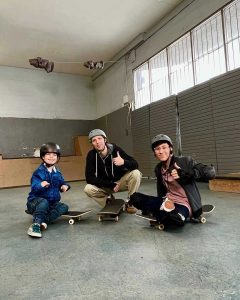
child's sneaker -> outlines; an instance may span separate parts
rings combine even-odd
[[[42,230],[46,230],[47,228],[47,224],[43,222],[42,222],[40,226],[41,231]]]
[[[167,198],[163,201],[163,202],[160,208],[160,210],[165,210],[163,211],[169,212],[173,211],[175,208],[174,202],[171,200]]]
[[[27,234],[33,237],[42,237],[41,231],[40,229],[40,225],[37,223],[33,223],[29,228],[27,232]]]

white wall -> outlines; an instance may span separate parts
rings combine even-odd
[[[122,107],[123,96],[126,94],[128,89],[126,79],[126,73],[125,58],[114,65],[100,76],[97,80],[94,81],[94,91],[95,99],[99,99],[96,102],[96,108],[97,118],[101,117],[118,109]]]
[[[230,1],[228,0],[185,0],[178,7],[167,16],[146,34],[148,38],[141,46],[136,49],[136,56],[134,62],[126,61],[127,69],[127,76],[126,73],[125,59],[123,58],[121,62],[117,63],[94,80],[94,85],[95,97],[97,104],[97,119],[107,113],[113,112],[121,107],[123,95],[127,93],[132,101],[134,97],[133,74],[133,69],[140,65],[164,48],[188,31],[215,12]]]
[[[0,66],[0,117],[30,118],[82,120],[96,120],[96,104],[94,99],[93,86],[91,77],[56,73],[47,73],[43,70],[34,70]]]

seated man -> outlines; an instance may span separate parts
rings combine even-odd
[[[89,140],[93,147],[93,149],[89,151],[86,161],[86,168],[85,173],[87,184],[84,189],[85,193],[103,207],[106,203],[107,198],[111,196],[114,193],[126,190],[128,191],[128,198],[137,191],[140,185],[142,175],[138,169],[138,164],[135,159],[130,156],[119,147],[117,145],[108,143],[106,133],[100,129],[94,129],[89,134]],[[126,212],[133,213],[137,212],[135,208],[126,204]]]
[[[133,205],[137,208],[141,210],[143,214],[147,214],[155,216],[158,222],[161,223],[168,219],[172,222],[180,226],[183,226],[186,220],[191,217],[198,218],[202,212],[202,207],[200,194],[195,180],[202,180],[206,181],[215,177],[215,171],[214,167],[204,165],[195,161],[190,157],[178,157],[173,155],[173,144],[171,139],[167,135],[159,134],[152,139],[152,149],[156,158],[160,161],[155,168],[155,172],[157,179],[157,197],[146,195],[139,193],[134,193],[130,198],[129,205]]]

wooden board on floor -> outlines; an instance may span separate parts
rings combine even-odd
[[[240,173],[229,173],[231,174],[227,174],[217,175],[215,179],[209,181],[209,186],[210,190],[215,191],[219,191],[236,193],[240,193]]]

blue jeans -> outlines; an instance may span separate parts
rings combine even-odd
[[[27,208],[29,212],[29,213],[33,215],[33,222],[36,223],[40,224],[44,222],[48,224],[52,222],[62,215],[68,212],[68,206],[65,204],[60,202],[56,202],[52,203],[47,200],[44,198],[34,198],[36,199],[27,202]]]

